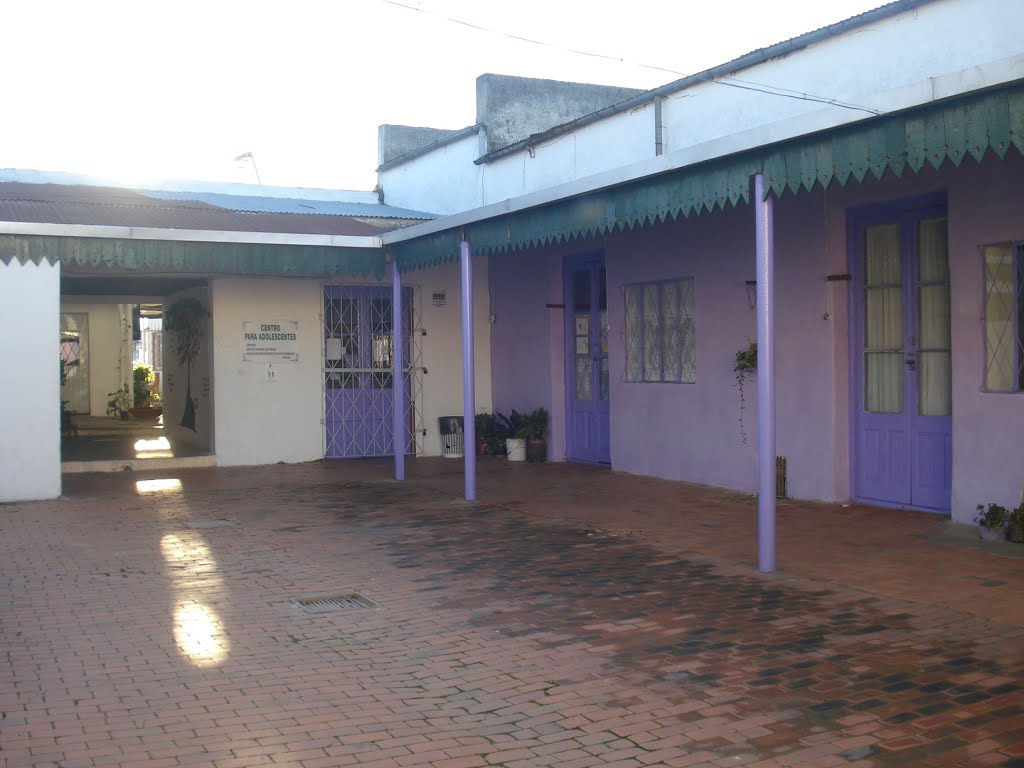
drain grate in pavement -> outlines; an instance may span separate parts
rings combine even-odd
[[[292,600],[291,604],[302,609],[305,613],[322,613],[343,610],[355,610],[381,607],[377,602],[357,592],[346,592],[330,596],[306,598],[296,598]]]

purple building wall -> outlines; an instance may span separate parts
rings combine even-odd
[[[506,254],[491,258],[489,269],[491,309],[494,319],[491,329],[492,401],[495,409],[507,415],[513,409],[528,411],[540,406],[547,408],[550,413],[548,451],[550,459],[560,460],[565,458],[565,436],[562,351],[564,342],[561,337],[562,310],[546,306],[561,303],[561,253],[550,249]]]
[[[564,456],[564,376],[562,315],[543,304],[562,302],[562,263],[566,254],[605,249],[610,323],[612,467],[618,470],[752,491],[756,489],[756,381],[747,382],[744,423],[749,440],[743,445],[738,429],[739,401],[732,367],[736,351],[755,336],[755,314],[749,304],[745,281],[754,279],[754,224],[751,206],[738,208],[492,260],[492,304],[498,320],[492,329],[492,372],[496,408],[549,406],[557,415],[552,424],[552,441],[563,441],[553,458]],[[1024,159],[1013,148],[1004,160],[989,157],[980,165],[968,158],[963,165],[874,180],[783,196],[775,205],[778,454],[788,457],[790,494],[797,498],[844,500],[851,495],[850,282],[825,280],[850,271],[846,226],[847,209],[945,190],[948,197],[953,359],[953,518],[970,522],[976,504],[991,501],[1015,505],[1024,484],[1024,464],[1018,454],[1024,427],[1024,395],[982,392],[984,353],[981,319],[984,288],[979,245],[1024,239]],[[623,285],[633,282],[692,276],[695,281],[697,381],[689,385],[625,382]]]

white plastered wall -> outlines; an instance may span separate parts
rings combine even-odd
[[[218,466],[255,465],[282,462],[293,463],[314,460],[324,457],[324,430],[322,296],[323,282],[314,279],[224,278],[211,281],[213,378],[216,453]],[[423,424],[427,433],[421,437],[425,455],[441,455],[437,417],[462,414],[461,290],[459,265],[455,263],[406,275],[402,285],[414,288],[420,313],[418,326],[422,355]],[[274,382],[267,380],[267,364],[243,362],[243,321],[296,321],[299,325],[299,362],[274,364]],[[474,259],[476,388],[477,412],[491,409],[489,303],[486,259]],[[382,281],[351,279],[336,284],[369,284],[391,287],[390,272]],[[445,300],[436,307],[432,295],[443,292]]]
[[[60,306],[60,264],[21,264],[13,259],[9,264],[0,263],[0,326],[4,331],[0,336],[0,359],[6,361],[0,367],[0,461],[0,502],[57,498],[61,491],[60,458],[59,314]]]
[[[427,332],[421,339],[424,366],[428,372],[422,377],[424,422],[427,433],[423,438],[424,455],[433,456],[442,454],[437,420],[440,416],[463,415],[461,277],[459,262],[453,262],[435,268],[415,272],[403,277],[403,285],[412,286],[419,294],[421,328]],[[488,259],[473,258],[474,313],[475,399],[477,413],[491,411],[490,307],[488,271]],[[436,307],[432,298],[435,292],[444,292],[445,304]]]
[[[323,399],[320,381],[322,368],[321,283],[312,279],[223,278],[211,280],[213,375],[214,382],[215,445],[218,466],[257,465],[281,462],[294,463],[314,460],[323,457]],[[243,323],[247,321],[261,322],[294,321],[298,323],[298,362],[272,363],[273,381],[267,376],[267,363],[243,361]]]
[[[60,313],[79,313],[88,315],[87,368],[89,383],[89,413],[94,416],[105,416],[110,393],[120,388],[123,383],[131,381],[131,366],[130,341],[126,360],[125,353],[123,318],[126,306],[106,302],[73,300],[60,302]],[[131,318],[130,311],[126,318],[130,324]]]
[[[379,175],[379,182],[386,202],[390,205],[445,215],[477,207],[482,204],[480,185],[480,168],[472,163],[483,153],[480,136],[471,134],[417,157],[384,170]]]

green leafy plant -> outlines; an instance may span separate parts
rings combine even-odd
[[[523,433],[525,428],[526,418],[525,414],[513,408],[507,418],[508,429],[510,438],[519,439],[525,439]]]
[[[542,406],[522,415],[521,423],[515,436],[529,440],[544,440],[548,429],[548,411]]]
[[[180,426],[196,431],[196,402],[191,393],[191,372],[193,364],[198,358],[204,336],[206,320],[210,314],[200,301],[194,298],[184,298],[175,302],[164,310],[163,319],[163,328],[174,336],[173,350],[177,356],[179,364],[186,367],[186,390],[184,411]]]
[[[980,504],[976,507],[978,514],[974,517],[974,522],[980,526],[992,530],[996,530],[1005,527],[1009,520],[1009,510],[1000,504],[990,503],[986,507]]]
[[[498,412],[490,413],[485,412],[476,415],[475,419],[476,435],[477,440],[482,444],[484,455],[503,455],[506,451],[505,439],[511,435],[508,429],[508,419]]]
[[[107,393],[108,398],[106,413],[108,415],[116,416],[123,419],[127,418],[128,411],[132,407],[131,394],[127,383],[120,388],[112,392]]]
[[[1008,513],[1007,517],[1008,533],[1008,537],[1011,542],[1018,543],[1024,543],[1024,501],[1020,505]]]
[[[155,381],[155,374],[152,367],[145,363],[136,362],[133,366],[133,402],[135,407],[146,407],[160,400],[159,393],[153,392],[152,387]]]
[[[745,398],[745,384],[748,378],[757,372],[757,345],[756,341],[750,341],[747,346],[736,352],[734,360],[734,372],[739,392],[740,403],[739,422],[741,439],[743,444],[748,444],[748,437],[745,431],[743,421],[746,403]]]

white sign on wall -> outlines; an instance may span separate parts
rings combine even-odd
[[[290,362],[297,363],[299,360],[298,321],[243,321],[243,361],[255,363],[279,363]]]

